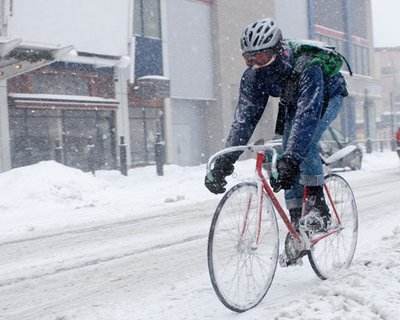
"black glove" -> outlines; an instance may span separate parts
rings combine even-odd
[[[291,188],[298,178],[300,171],[299,162],[289,155],[286,154],[281,157],[277,159],[276,167],[278,174],[278,178],[271,177],[270,180],[271,187],[272,187],[274,192],[277,192],[283,189],[287,190]]]
[[[218,158],[215,162],[213,169],[206,175],[205,180],[205,185],[209,191],[215,194],[223,193],[227,190],[223,187],[228,183],[225,179],[228,175],[232,174],[234,170],[234,167],[231,159],[222,156]]]

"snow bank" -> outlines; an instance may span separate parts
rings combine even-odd
[[[97,202],[101,202],[102,195],[108,189],[108,185],[104,181],[97,179],[90,175],[79,170],[62,165],[54,161],[45,161],[29,166],[17,168],[4,173],[0,175],[0,194],[2,194],[0,201],[1,208],[14,208],[29,207],[39,205],[49,207],[56,207],[65,206],[70,208],[75,206],[90,205]]]
[[[62,165],[54,161],[45,161],[33,165],[14,169],[0,174],[0,235],[40,228],[47,228],[62,227],[96,221],[115,220],[130,217],[147,216],[156,210],[159,215],[165,206],[182,205],[195,205],[201,201],[217,200],[222,196],[211,194],[204,186],[205,165],[190,167],[183,167],[175,165],[164,165],[164,176],[157,176],[155,166],[151,166],[129,169],[129,176],[124,176],[118,171],[97,171],[95,177],[88,173]],[[390,170],[399,167],[399,160],[395,152],[364,154],[362,170],[344,173],[353,176],[357,176],[361,173],[366,174],[371,171],[386,169]],[[235,163],[235,173],[228,178],[228,188],[242,180],[251,178],[254,174],[255,159],[251,159]]]

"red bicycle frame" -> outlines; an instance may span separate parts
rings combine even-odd
[[[276,197],[269,184],[265,178],[262,171],[262,165],[265,159],[264,153],[258,152],[256,160],[256,170],[257,174],[261,181],[264,189],[270,198],[272,202],[282,219],[292,236],[299,241],[301,241],[301,238],[299,234],[293,226],[285,212],[279,201]],[[335,229],[323,235],[318,235],[317,237],[310,239],[310,244],[313,245],[325,238],[339,231],[339,229]],[[326,185],[324,185],[324,189],[326,192],[334,213],[340,226],[340,221],[339,216],[337,212],[332,198]],[[261,220],[262,210],[260,209],[259,227],[258,234],[260,234],[261,226]],[[304,201],[306,201],[307,193],[307,187],[305,187],[304,194]],[[262,191],[261,193],[261,197],[260,201],[262,201]]]

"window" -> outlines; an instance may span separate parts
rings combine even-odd
[[[160,10],[160,0],[134,0],[134,11],[133,32],[135,35],[135,78],[147,75],[162,75],[163,73],[161,29]]]
[[[54,94],[77,95],[83,95],[90,96],[90,86],[89,79],[81,76],[68,74],[39,73],[34,75],[32,79],[32,89],[34,93]]]
[[[55,149],[57,140],[62,140],[63,151],[64,155],[64,164],[85,170],[88,170],[87,148],[89,137],[93,137],[95,148],[96,168],[112,169],[116,168],[115,143],[114,133],[115,129],[113,111],[60,110],[53,110],[47,109],[43,110],[16,108],[14,107],[10,109],[9,117],[10,125],[10,141],[11,149],[12,167],[18,167],[28,165],[42,161],[55,159]]]
[[[370,76],[369,55],[369,49],[366,47],[354,44],[353,43],[351,48],[352,54],[352,67],[354,72],[358,74]]]
[[[320,34],[316,33],[315,38],[315,40],[323,42],[332,46],[335,47],[335,50],[342,54],[346,53],[345,52],[345,41],[341,40],[342,39],[335,38]]]
[[[358,45],[353,43],[351,46],[351,67],[353,72],[359,74],[369,76],[371,73],[370,67],[369,48],[364,46]],[[316,34],[315,39],[322,42],[326,43],[335,47],[337,51],[343,55],[347,58],[345,48],[345,42],[341,40],[324,35]],[[345,65],[343,65],[344,70],[347,70]]]
[[[157,38],[161,39],[161,32],[160,9],[160,0],[135,0],[134,10],[133,33],[141,36]]]
[[[341,1],[323,0],[312,0],[312,7],[314,22],[316,25],[320,25],[328,28],[344,32],[344,22],[343,15],[344,9]]]
[[[396,73],[396,68],[392,66],[386,66],[381,68],[381,73],[384,75],[392,75]]]
[[[58,112],[54,110],[44,110],[24,109],[10,108],[9,120],[10,120],[10,138],[12,168],[28,165],[42,161],[54,159],[53,154],[55,146],[55,138],[57,130],[57,118]],[[52,138],[51,134],[55,135]]]
[[[351,17],[349,21],[350,26],[352,34],[359,37],[366,39],[368,38],[367,25],[367,4],[365,0],[353,0],[348,2]]]
[[[157,107],[146,107],[142,108],[132,107],[129,110],[130,132],[131,156],[131,161],[133,165],[147,164],[155,162],[155,145],[157,137],[157,134],[161,134],[161,138],[163,141],[163,113],[161,108]]]

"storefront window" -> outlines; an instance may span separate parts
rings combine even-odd
[[[63,148],[64,164],[84,170],[88,170],[88,146],[90,139],[95,146],[95,165],[97,169],[116,169],[114,125],[114,111],[66,110],[45,110],[14,108],[10,108],[10,124],[12,167],[16,167],[28,165],[42,161],[55,159],[55,149],[57,140],[60,141]]]
[[[58,122],[58,111],[52,110],[18,109],[10,108],[10,124],[11,146],[12,167],[16,167],[33,164],[42,161],[54,159],[55,141],[59,135],[57,134]]]
[[[130,108],[129,111],[130,133],[131,153],[131,161],[133,165],[146,164],[155,162],[155,145],[157,137],[157,134],[160,134],[160,138],[163,139],[163,116],[161,108],[153,107],[148,107],[144,108]]]

